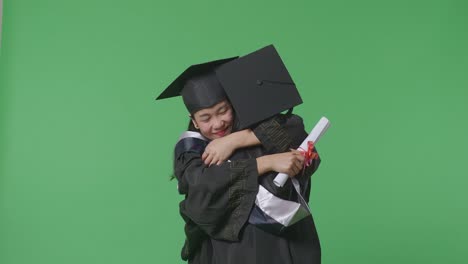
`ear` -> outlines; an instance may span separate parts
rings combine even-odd
[[[191,120],[193,124],[196,129],[199,129],[199,125],[198,127],[197,123],[194,118],[190,115]]]

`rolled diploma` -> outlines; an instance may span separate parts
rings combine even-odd
[[[306,150],[308,146],[307,145],[309,141],[313,141],[315,143],[314,144],[318,142],[320,138],[326,131],[330,125],[329,121],[326,117],[322,117],[312,130],[305,140],[303,141],[298,150],[303,149],[301,150]],[[275,178],[273,182],[276,186],[281,187],[284,185],[289,177],[288,175],[283,173],[279,173]]]

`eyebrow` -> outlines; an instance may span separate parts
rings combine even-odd
[[[217,110],[218,111],[224,108],[228,108],[229,105],[226,103],[224,103],[224,104],[220,106]]]

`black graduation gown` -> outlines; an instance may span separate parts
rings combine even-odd
[[[283,188],[278,188],[273,184],[273,180],[277,173],[272,172],[258,177],[256,158],[263,155],[288,151],[291,148],[297,148],[307,136],[302,119],[296,115],[279,115],[261,123],[252,130],[263,145],[236,150],[229,162],[216,166],[206,167],[201,159],[202,148],[193,148],[180,151],[180,145],[176,147],[174,167],[180,193],[185,195],[185,199],[180,203],[180,213],[186,223],[185,227],[186,241],[182,250],[182,258],[194,264],[201,263],[220,263],[224,264],[235,263],[249,264],[254,263],[285,264],[320,263],[321,258],[319,241],[312,216],[306,218],[292,226],[284,233],[280,235],[274,235],[266,232],[247,222],[250,212],[253,207],[259,183],[275,195],[284,199],[295,200],[296,194],[289,180]],[[312,163],[305,171],[303,175],[296,176],[300,183],[304,198],[308,201],[310,192],[310,177],[320,165],[320,157]]]

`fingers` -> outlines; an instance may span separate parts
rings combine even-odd
[[[303,152],[299,150],[291,149],[290,148],[290,152],[295,153],[293,154],[303,155]]]
[[[296,160],[295,164],[294,162],[295,168],[294,166],[295,170],[295,175],[297,175],[302,169],[303,168],[302,163],[300,160]]]
[[[285,173],[291,177],[294,177],[302,171],[305,159],[303,152],[291,149],[291,151],[283,153],[271,155],[274,160],[272,167],[273,171],[281,172]]]
[[[293,154],[293,158],[291,166],[291,170],[293,174],[289,176],[294,176],[298,174],[302,170],[304,161],[304,157],[302,153],[302,152],[294,150],[292,154]]]
[[[209,166],[209,167],[213,165],[219,165],[217,164],[221,161],[216,157],[213,157],[213,158],[210,163]]]
[[[300,162],[303,163],[305,159],[305,158],[303,154],[304,153],[297,153],[299,154],[295,154],[296,159]]]
[[[301,151],[291,149],[291,152],[289,152],[295,156],[293,157],[296,157],[300,159],[302,161],[306,158],[303,156],[305,156],[303,152]]]
[[[211,165],[213,157],[209,155],[208,155],[206,159],[204,161],[205,165]]]
[[[297,175],[300,170],[300,168],[298,167],[296,162],[293,162],[289,168],[289,173],[287,174],[291,177],[292,177],[296,175]]]
[[[205,152],[202,156],[202,160],[205,162],[203,163],[209,167],[213,165],[220,165],[223,161],[219,156],[213,153],[207,153]]]

